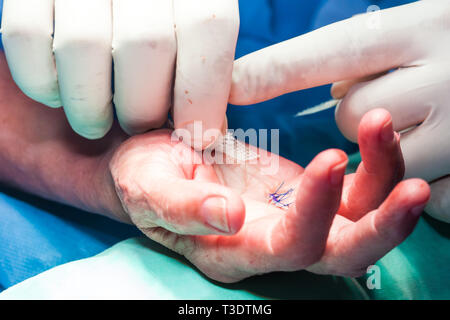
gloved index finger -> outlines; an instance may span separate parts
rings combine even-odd
[[[412,4],[356,16],[352,18],[332,24],[317,30],[258,51],[238,59],[235,63],[233,73],[233,79],[230,97],[230,103],[238,105],[257,103],[291,92],[344,80],[363,77],[410,64],[420,57],[420,47],[413,45],[417,38],[421,39],[423,30],[418,28],[420,23],[409,17],[413,16],[422,17],[420,13],[424,5]]]
[[[239,8],[237,0],[224,1],[220,0],[198,0],[192,1],[174,0],[174,13],[178,48],[177,57],[177,67],[174,88],[174,120],[176,129],[184,129],[191,134],[190,144],[197,150],[209,148],[216,140],[223,125],[230,91],[232,71],[239,28]]]

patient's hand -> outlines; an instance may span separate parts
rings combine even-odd
[[[397,135],[393,131],[389,114],[382,110],[374,110],[365,116],[360,125],[359,140],[363,162],[355,174],[344,176],[348,157],[340,150],[330,150],[320,153],[305,169],[287,160],[272,154],[259,159],[257,164],[237,165],[197,164],[185,160],[201,156],[183,144],[171,140],[171,131],[161,130],[131,138],[118,149],[110,163],[110,168],[122,205],[134,223],[150,238],[183,255],[208,276],[221,282],[235,282],[254,275],[277,271],[294,271],[304,269],[317,273],[356,276],[362,275],[367,268],[404,240],[412,231],[429,198],[429,186],[423,180],[411,180],[400,182],[403,176],[404,166]],[[284,182],[282,193],[291,187],[296,189],[290,207],[286,210],[269,203],[268,195],[274,192]],[[279,170],[268,175],[267,168],[279,160]]]

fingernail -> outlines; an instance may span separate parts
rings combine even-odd
[[[424,204],[417,206],[411,209],[410,212],[413,216],[418,217],[421,215],[424,210],[425,206]]]
[[[344,97],[346,93],[346,87],[340,83],[334,83],[331,89],[331,94],[334,99],[338,100],[344,98]]]
[[[341,184],[342,184],[345,173],[346,168],[348,161],[349,160],[345,160],[345,161],[337,165],[331,169],[330,176],[330,181],[333,186],[338,186]]]
[[[219,197],[213,197],[207,199],[203,204],[201,210],[202,210],[202,214],[205,218],[206,222],[212,227],[224,233],[230,233],[230,229],[228,221],[227,206],[227,202],[225,198]]]
[[[391,142],[394,138],[394,133],[392,125],[392,120],[389,120],[384,126],[381,131],[381,139],[385,142]]]

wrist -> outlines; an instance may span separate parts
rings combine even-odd
[[[99,174],[97,179],[98,183],[95,188],[99,194],[98,200],[99,204],[98,212],[103,214],[115,220],[125,223],[132,224],[131,220],[129,216],[124,209],[116,191],[115,184],[109,168],[109,164],[114,154],[115,150],[111,150],[113,151],[107,153],[99,162],[98,168],[95,171]]]

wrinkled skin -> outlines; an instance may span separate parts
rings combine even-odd
[[[209,277],[222,282],[235,282],[254,275],[278,271],[295,271],[305,269],[314,273],[350,276],[360,276],[371,265],[404,240],[412,231],[429,198],[430,190],[426,182],[416,179],[400,182],[405,171],[398,136],[393,130],[391,117],[386,111],[378,109],[370,112],[362,120],[359,131],[359,141],[363,160],[356,173],[344,176],[347,160],[345,153],[339,150],[328,150],[321,153],[304,169],[296,164],[272,154],[260,157],[257,164],[214,164],[186,162],[187,157],[200,155],[182,143],[171,140],[171,130],[160,130],[132,138],[120,146],[110,162],[110,168],[119,197],[126,212],[141,231],[150,238],[183,255]],[[267,197],[283,182],[286,187],[296,188],[288,210],[282,209],[270,204]],[[220,215],[220,210],[202,210],[201,203],[213,196],[219,196],[227,200],[227,216]],[[268,163],[279,161],[278,171],[267,174]]]

